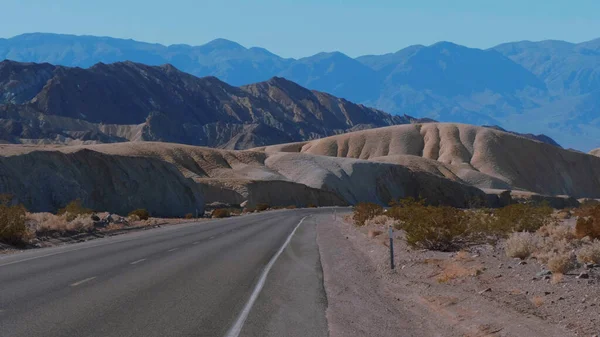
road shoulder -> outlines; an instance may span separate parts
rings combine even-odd
[[[395,272],[389,271],[388,248],[381,244],[381,240],[369,240],[365,234],[357,230],[347,223],[323,216],[318,219],[317,236],[323,268],[325,288],[328,300],[327,317],[331,337],[344,336],[524,336],[571,336],[568,332],[537,317],[523,314],[488,301],[477,294],[466,294],[459,289],[440,292],[425,282],[421,282],[403,274],[400,266]]]

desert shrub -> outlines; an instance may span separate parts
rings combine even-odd
[[[580,217],[577,220],[575,228],[575,234],[577,238],[583,238],[587,236],[591,239],[600,239],[600,206],[594,206],[584,209],[580,209],[578,213]]]
[[[571,253],[553,253],[549,258],[547,264],[548,270],[552,271],[553,273],[557,273],[564,274],[571,270],[574,266],[573,257]]]
[[[148,220],[150,215],[149,216],[149,212],[145,209],[137,209],[135,210],[130,212],[128,216],[130,217],[135,216],[136,216],[140,219],[138,220]]]
[[[231,215],[230,211],[227,209],[215,209],[212,214],[212,218],[223,218],[230,217]]]
[[[375,217],[375,216],[383,214],[383,207],[377,204],[373,203],[359,203],[354,207],[353,212],[353,222],[358,226],[364,226],[366,221],[370,219]]]
[[[298,207],[295,205],[290,205],[288,206],[284,207],[287,209],[295,209]]]
[[[520,204],[512,204],[496,210],[493,212],[494,217],[492,223],[491,221],[492,230],[499,234],[505,233],[506,236],[512,232],[534,232],[543,226],[550,224],[553,222],[552,215],[553,211],[552,208],[546,205]]]
[[[469,238],[469,217],[466,212],[455,208],[444,206],[418,206],[409,208],[412,214],[408,215],[405,213],[405,219],[400,225],[406,234],[406,241],[410,246],[432,250],[449,251],[457,250],[469,242],[473,242]]]
[[[57,215],[65,215],[68,222],[69,222],[81,215],[90,214],[94,211],[90,209],[83,206],[81,200],[77,199],[70,202],[65,207],[58,210]]]
[[[268,204],[264,203],[261,203],[257,204],[255,208],[257,212],[258,211],[260,212],[263,211],[264,211],[270,208],[270,206]]]
[[[0,241],[2,241],[11,244],[18,244],[22,243],[24,238],[29,232],[25,223],[26,217],[26,210],[24,206],[20,205],[10,205],[8,198],[0,201]]]
[[[505,251],[507,256],[510,257],[524,259],[528,258],[536,249],[535,236],[534,234],[527,232],[515,232],[510,235],[506,241],[505,246]]]
[[[195,216],[191,213],[187,213],[184,217],[186,219],[193,219],[194,217]]]
[[[581,263],[591,263],[600,264],[600,240],[597,239],[589,244],[584,245],[578,250],[577,255],[577,261]]]
[[[316,208],[318,207],[314,204],[311,203],[306,206],[309,208]]]

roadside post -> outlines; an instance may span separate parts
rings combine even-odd
[[[395,267],[394,262],[394,257],[393,238],[393,228],[391,225],[389,228],[389,235],[390,245],[389,243],[390,251],[390,263],[392,271]]]

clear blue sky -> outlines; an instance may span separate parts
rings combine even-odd
[[[182,43],[198,45],[220,37],[236,41],[247,47],[260,46],[286,57],[308,56],[321,51],[341,51],[353,57],[365,54],[381,54],[398,50],[412,44],[431,44],[441,40],[450,41],[471,47],[486,48],[507,41],[555,39],[579,42],[600,37],[600,0],[381,0],[217,0],[213,1],[175,0],[162,1],[144,0],[3,0],[0,9],[0,37],[10,37],[27,32],[48,32],[110,36],[166,44]]]

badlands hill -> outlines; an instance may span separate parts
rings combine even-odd
[[[590,152],[591,155],[594,155],[600,157],[600,147],[599,149],[595,149]]]
[[[352,103],[325,93],[309,90],[282,78],[275,77],[265,82],[238,87],[231,86],[213,77],[199,78],[180,71],[170,65],[150,66],[129,62],[107,64],[99,63],[87,69],[62,67],[53,65],[2,61],[0,65],[0,141],[11,143],[55,143],[68,145],[133,141],[161,141],[233,149],[241,149],[258,146],[313,139],[360,129],[408,123],[416,120],[408,116],[393,116],[381,111]]]
[[[345,134],[292,145],[271,146],[263,149],[268,152],[285,151],[342,158],[356,158],[370,161],[396,164],[415,171],[426,172],[454,181],[463,183],[485,189],[516,189],[548,195],[567,195],[577,197],[600,197],[600,158],[579,152],[561,149],[555,146],[498,130],[462,124],[442,123],[431,123],[388,127]]]
[[[32,211],[52,211],[78,197],[89,207],[123,213],[139,207],[147,208],[157,215],[181,215],[203,209],[204,203],[216,201],[235,203],[247,201],[249,206],[264,202],[273,206],[344,205],[367,201],[385,204],[394,199],[412,196],[426,198],[429,202],[463,207],[480,203],[494,204],[494,197],[498,190],[515,189],[549,195],[568,195],[578,197],[600,197],[600,157],[563,149],[516,135],[492,129],[459,124],[428,123],[396,126],[354,132],[306,142],[284,144],[239,151],[157,142],[135,142],[71,146],[41,145],[0,145],[0,193],[11,193]]]

